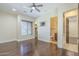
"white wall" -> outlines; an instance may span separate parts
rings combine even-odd
[[[20,15],[19,18],[21,19],[18,19],[18,15],[16,15],[5,12],[0,11],[0,43],[12,41],[18,40],[17,41],[25,40],[31,37],[32,39],[33,35],[31,36],[26,36],[25,38],[21,36],[19,36],[20,34],[19,30],[21,29],[19,27],[20,23],[18,21],[22,19],[28,20],[29,21],[33,20],[34,22],[34,18],[28,17],[29,16]],[[21,38],[18,38],[19,37]]]
[[[17,21],[16,15],[12,15],[7,13],[0,12],[0,43],[5,42],[12,41],[16,40],[16,19]]]
[[[72,9],[77,8],[78,8],[78,4],[65,4],[61,6],[58,8],[58,47],[63,48],[63,42],[64,38],[63,29],[63,16],[64,12],[65,12]]]
[[[51,9],[53,10],[47,11],[43,14],[41,14],[41,16],[37,19],[36,20],[38,24],[38,36],[39,40],[46,41],[44,42],[49,42],[50,40],[50,17],[52,16],[56,16],[57,15],[56,10],[56,9]],[[40,26],[40,23],[44,21],[45,22],[45,26],[41,27],[43,26]]]
[[[56,10],[55,8],[48,9],[49,10],[44,12],[44,14],[43,14],[37,19],[37,23],[38,23],[38,37],[39,37],[39,40],[46,41],[46,42],[50,42],[50,17],[52,17],[52,16],[58,16],[58,41],[57,44],[59,48],[62,48],[63,47],[63,14],[66,11],[77,7],[77,4],[62,4]],[[45,21],[46,25],[43,27],[40,26],[40,22]],[[51,11],[49,12],[49,11]]]

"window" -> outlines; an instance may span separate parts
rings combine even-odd
[[[21,22],[21,35],[32,35],[32,22],[23,20]]]

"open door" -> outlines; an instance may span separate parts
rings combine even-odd
[[[51,17],[50,22],[50,30],[51,42],[57,44],[57,24],[58,26],[57,22],[58,24],[58,20],[57,16],[53,16],[55,17]]]

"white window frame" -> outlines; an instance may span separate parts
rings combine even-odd
[[[21,26],[21,34],[22,36],[28,36],[28,35],[32,35],[33,34],[33,27],[32,24],[34,23],[30,21],[27,21],[27,20],[21,20],[21,22],[26,22],[27,24],[26,26],[27,26],[27,34],[26,35],[23,35],[23,33],[22,33],[22,26]],[[28,33],[29,29],[28,29],[28,25],[29,23],[31,24],[31,34]],[[22,25],[22,24],[21,25]]]

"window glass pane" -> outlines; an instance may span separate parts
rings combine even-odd
[[[23,21],[21,23],[21,35],[27,35],[27,22]]]
[[[31,35],[32,33],[32,23],[30,22],[28,22],[28,35]]]

